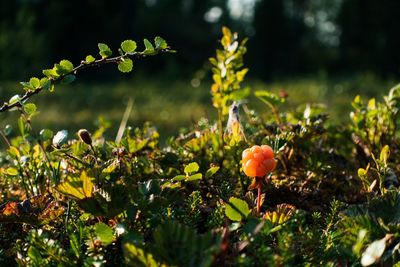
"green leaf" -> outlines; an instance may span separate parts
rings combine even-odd
[[[358,175],[360,178],[365,176],[367,173],[367,171],[365,169],[361,168],[359,168],[357,174],[358,172]]]
[[[41,86],[40,80],[38,78],[34,77],[32,77],[29,82],[31,86],[35,89],[40,88]]]
[[[233,101],[241,100],[246,98],[250,93],[250,89],[249,87],[245,87],[245,88],[233,91],[233,92],[228,95],[228,99],[232,100]]]
[[[19,150],[15,147],[14,146],[10,146],[8,150],[7,151],[10,156],[14,159],[18,159],[20,158],[20,154]]]
[[[42,129],[40,132],[40,137],[42,141],[50,140],[53,136],[53,131],[49,129]]]
[[[137,45],[135,41],[131,40],[126,40],[122,42],[121,45],[122,50],[126,53],[131,53],[135,51],[137,47]]]
[[[8,100],[9,105],[16,104],[14,103],[20,102],[21,98],[20,95],[17,94],[10,98],[9,102]]]
[[[352,103],[351,103],[354,109],[361,109],[362,107],[363,102],[362,101],[360,95],[357,95],[354,99]]]
[[[62,80],[61,83],[64,84],[69,84],[73,82],[74,80],[75,82],[76,76],[72,74],[68,74],[70,75],[66,75]]]
[[[212,168],[208,169],[205,175],[206,178],[209,178],[215,174],[220,168],[219,166],[214,166],[216,167],[210,167]]]
[[[154,47],[149,40],[145,39],[143,40],[145,47],[145,54],[150,54],[154,53]]]
[[[186,179],[186,176],[184,175],[178,175],[174,177],[173,176],[172,181],[181,181]]]
[[[110,164],[105,168],[102,170],[102,173],[107,174],[109,174],[113,172],[119,165],[118,161],[115,161],[115,160],[110,163],[112,164]]]
[[[22,136],[24,136],[26,131],[26,127],[25,125],[26,123],[22,116],[20,118],[19,116],[17,123],[18,123],[18,127]]]
[[[285,99],[280,97],[273,93],[266,90],[259,90],[254,93],[256,97],[260,99],[260,100],[268,105],[273,105],[273,106],[284,103],[285,101]]]
[[[201,173],[197,173],[192,175],[188,177],[187,177],[186,181],[193,181],[202,179],[202,175]]]
[[[226,206],[225,213],[227,217],[233,221],[241,221],[243,218],[243,214],[246,218],[250,212],[250,210],[247,203],[243,200],[242,200],[238,198],[232,197],[228,200],[230,204],[226,204]],[[232,205],[237,208],[235,209],[230,205]],[[238,209],[241,213],[237,212]]]
[[[105,247],[113,242],[113,230],[109,226],[105,224],[100,222],[101,223],[97,223],[94,228],[95,229],[95,233],[97,237],[102,243]]]
[[[193,162],[187,165],[186,166],[184,170],[184,171],[186,174],[190,174],[198,171],[199,169],[199,165],[195,162]]]
[[[77,259],[78,258],[80,257],[80,245],[78,239],[76,235],[73,234],[69,236],[70,238],[70,245]]]
[[[20,83],[23,87],[24,90],[33,90],[35,89],[31,84],[30,82],[20,82]]]
[[[133,63],[131,59],[127,58],[124,59],[118,64],[118,68],[120,72],[126,73],[131,72],[133,67]]]
[[[158,36],[156,36],[154,41],[157,49],[164,49],[168,48],[167,42],[162,38]]]
[[[388,145],[385,145],[382,149],[380,153],[380,161],[381,161],[386,164],[388,158],[390,153],[390,150]]]
[[[46,79],[45,77],[41,79],[40,82],[40,86],[45,90],[49,90],[51,86],[51,82],[47,77]]]
[[[375,110],[376,108],[376,102],[375,98],[371,98],[368,102],[367,106],[369,110]]]
[[[91,63],[95,61],[95,59],[92,55],[88,55],[87,57],[86,55],[85,62],[87,63]]]
[[[29,115],[31,115],[36,112],[37,109],[35,104],[31,103],[26,103],[28,104],[24,104],[24,111]]]
[[[52,69],[46,69],[42,71],[43,74],[49,78],[56,78],[60,76],[57,72],[58,71],[54,68]]]
[[[14,167],[10,167],[6,169],[6,173],[9,175],[14,176],[18,175],[18,169],[17,169]]]
[[[59,184],[56,188],[59,192],[71,198],[78,200],[87,199],[91,197],[92,197],[93,192],[93,188],[94,186],[90,178],[85,171],[83,171],[80,176],[79,178],[75,177],[69,177],[69,179],[65,182],[61,184]]]
[[[109,46],[103,43],[99,43],[98,46],[98,47],[100,51],[99,54],[103,57],[101,58],[106,58],[112,55],[112,53],[111,49],[108,47]]]
[[[74,67],[72,63],[68,60],[61,60],[59,64],[65,71],[66,72],[70,72],[72,71]]]

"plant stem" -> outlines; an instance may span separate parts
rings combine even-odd
[[[8,147],[11,147],[11,145],[7,138],[3,132],[4,131],[0,130],[0,134],[4,140]]]
[[[67,214],[65,220],[65,229],[67,233],[68,230],[68,223],[70,215],[71,205],[70,199],[67,204]]]
[[[55,179],[55,172],[53,167],[52,167],[50,159],[49,159],[45,149],[41,141],[38,141],[38,143],[44,155],[45,159],[47,162],[49,166],[50,171],[51,170],[53,182]],[[49,184],[49,180],[45,179],[47,180],[46,183],[46,189],[48,190],[50,185]]]
[[[262,180],[259,184],[257,190],[258,188],[257,203],[257,213],[258,215],[260,213],[261,199],[262,182]]]
[[[222,110],[220,109],[218,109],[218,129],[219,143],[219,147],[222,151],[223,145],[224,147],[223,141],[224,143],[223,136],[223,119]]]

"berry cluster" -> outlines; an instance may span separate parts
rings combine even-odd
[[[267,145],[260,146],[256,145],[251,148],[245,149],[242,154],[242,167],[245,174],[250,177],[263,177],[268,173],[273,171],[276,166],[276,162],[274,158],[274,153],[271,147]]]

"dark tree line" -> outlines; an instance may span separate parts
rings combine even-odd
[[[121,40],[129,38],[139,40],[157,35],[163,36],[180,53],[171,56],[149,60],[140,67],[150,73],[157,73],[163,70],[168,77],[187,76],[202,67],[217,46],[217,39],[222,25],[230,26],[241,34],[250,36],[249,51],[246,60],[251,68],[251,74],[260,78],[303,74],[323,70],[338,74],[369,70],[385,75],[398,75],[400,68],[400,36],[399,32],[400,18],[400,0],[335,0],[331,1],[313,0],[260,0],[256,2],[253,19],[249,20],[239,20],[230,16],[229,8],[226,0],[118,0],[110,1],[88,0],[6,0],[1,2],[0,15],[0,79],[20,79],[29,75],[34,75],[41,69],[62,58],[67,58],[76,62],[89,53],[96,54],[96,42],[105,42],[116,48]],[[219,7],[222,15],[214,22],[207,22],[204,15],[213,7]],[[112,77],[112,70],[106,77]]]

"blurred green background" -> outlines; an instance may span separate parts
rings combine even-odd
[[[307,102],[321,102],[327,105],[327,110],[336,122],[347,121],[351,99],[357,94],[376,96],[384,93],[399,80],[400,68],[400,38],[398,27],[400,23],[400,1],[392,0],[219,0],[117,0],[111,1],[85,0],[2,0],[0,11],[0,100],[5,101],[21,91],[18,81],[28,80],[32,76],[40,76],[42,69],[51,67],[53,63],[62,59],[68,59],[76,64],[88,54],[97,54],[97,42],[107,43],[115,51],[122,40],[131,39],[139,41],[144,38],[152,39],[156,35],[162,36],[179,53],[170,55],[163,55],[134,62],[134,72],[127,75],[119,73],[114,65],[82,72],[74,84],[57,88],[55,94],[45,93],[31,100],[38,104],[40,113],[32,123],[37,132],[43,127],[75,131],[80,128],[94,129],[96,120],[100,115],[113,123],[110,135],[115,134],[129,98],[133,100],[134,107],[129,120],[130,125],[139,126],[145,121],[152,120],[164,135],[176,134],[180,127],[187,127],[201,117],[215,118],[208,91],[211,83],[208,60],[218,46],[221,26],[226,25],[242,37],[249,36],[248,49],[244,62],[250,69],[247,85],[254,89],[286,90],[289,94],[289,101],[295,105]],[[1,128],[8,123],[15,125],[16,112],[0,113]],[[249,106],[264,114],[268,112],[256,99],[250,99]]]

